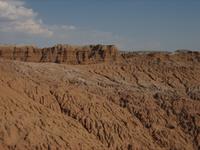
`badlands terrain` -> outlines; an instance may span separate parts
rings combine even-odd
[[[39,48],[32,46],[14,46],[2,45],[0,48],[0,150],[100,150],[196,150],[200,149],[200,52],[188,51],[164,52],[120,52],[114,45],[96,45],[82,46],[58,45],[48,48]]]

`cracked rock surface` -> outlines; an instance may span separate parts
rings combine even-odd
[[[121,58],[119,61],[107,62],[84,65],[77,65],[49,63],[44,63],[24,62],[12,60],[0,59],[0,149],[10,150],[14,149],[19,150],[28,149],[41,150],[45,149],[54,150],[66,149],[77,150],[104,150],[160,150],[196,150],[200,149],[200,53],[196,52],[184,53],[180,52],[172,53],[161,53],[157,52],[145,53],[136,53],[131,53],[121,54]]]

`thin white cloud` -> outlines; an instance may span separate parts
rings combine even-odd
[[[95,30],[88,29],[79,27],[69,26],[51,26],[53,27],[49,27],[54,33],[54,35],[50,38],[52,42],[53,41],[60,43],[80,44],[82,45],[89,44],[111,44],[120,45],[118,44],[121,39],[121,38],[117,36],[110,32],[106,32]]]
[[[76,28],[76,27],[72,25],[68,26],[66,25],[62,25],[61,28],[67,31],[68,30],[75,30]]]
[[[37,19],[37,13],[32,10],[33,9],[27,8],[26,9],[25,4],[23,1],[17,0],[0,0],[0,30],[6,32],[18,32],[36,35],[51,36],[52,36],[53,32],[51,31],[46,27],[43,24],[41,20]]]
[[[48,28],[53,31],[56,32],[61,31],[62,32],[66,32],[72,30],[76,30],[77,28],[75,26],[71,25],[49,25]]]

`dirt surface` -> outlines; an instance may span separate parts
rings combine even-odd
[[[51,63],[44,63],[24,62],[0,58],[0,149],[32,150],[58,150],[66,149],[77,150],[87,150],[91,149],[96,150],[110,149],[117,150],[157,150],[161,149],[168,150],[200,150],[200,52],[184,52],[164,53],[154,52],[148,53],[138,52],[136,53],[123,53],[118,61],[107,62],[85,65],[75,65]]]

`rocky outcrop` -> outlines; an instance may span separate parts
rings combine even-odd
[[[31,62],[51,62],[55,63],[76,64],[93,64],[103,62],[115,61],[118,57],[118,52],[117,48],[113,45],[98,45],[78,46],[63,45],[59,44],[52,47],[46,48],[42,48],[42,49],[32,46],[4,46],[0,46],[0,58],[8,59],[13,60],[17,60]]]

